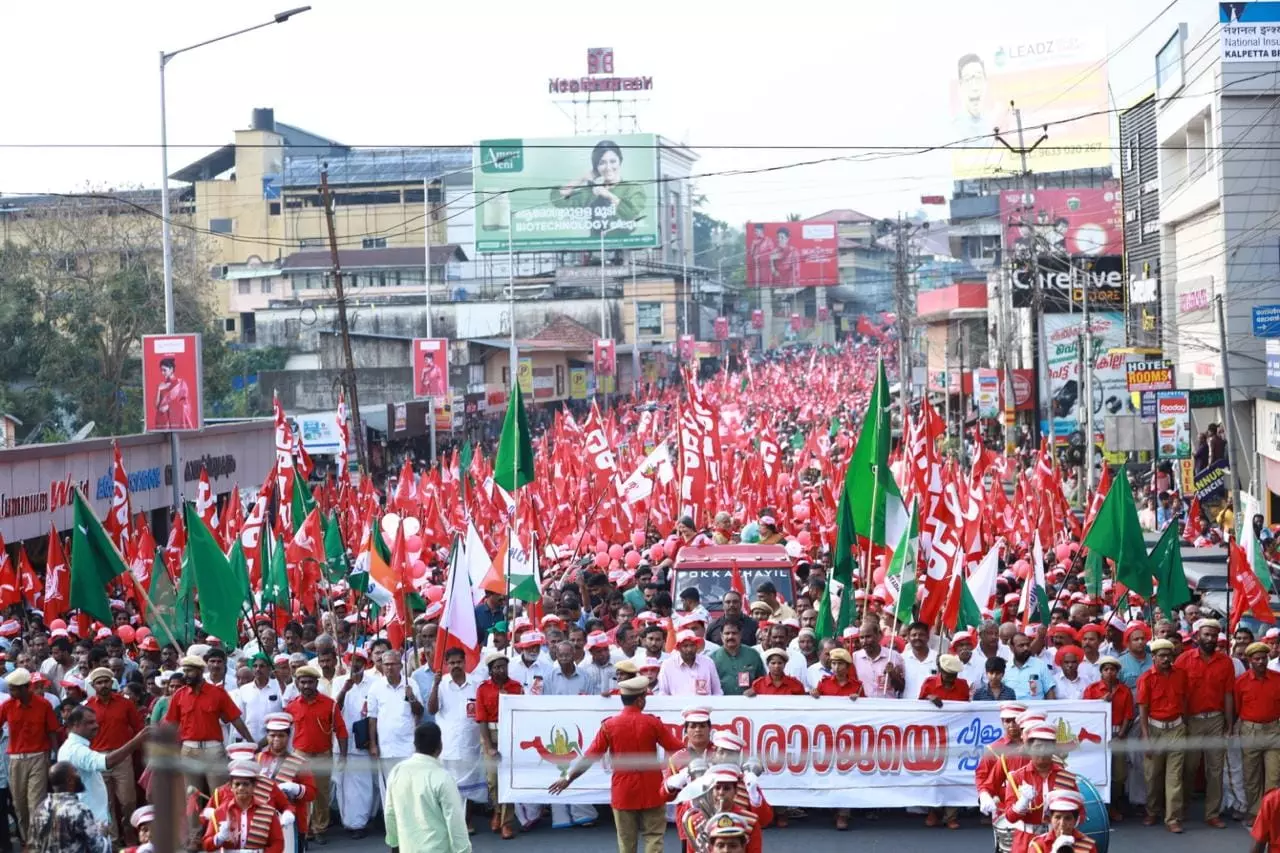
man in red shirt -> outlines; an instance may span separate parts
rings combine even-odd
[[[1251,848],[1251,853],[1280,853],[1280,787],[1269,791],[1262,799],[1251,828],[1251,835],[1254,842]]]
[[[918,699],[931,701],[936,707],[942,708],[944,700],[969,702],[971,694],[969,684],[958,675],[964,667],[959,657],[950,653],[938,656],[938,674],[928,676],[922,684]],[[941,812],[941,820],[949,830],[958,830],[960,826],[958,819],[958,807],[949,806],[944,809],[930,808],[925,823],[929,827],[937,826],[940,821],[939,812]]]
[[[484,660],[490,677],[477,686],[475,697],[475,719],[480,731],[479,738],[485,761],[489,800],[495,809],[489,826],[493,832],[501,832],[502,839],[510,839],[515,837],[517,823],[513,804],[500,804],[497,799],[498,787],[498,765],[500,758],[497,735],[501,694],[518,695],[524,693],[521,685],[508,677],[509,659],[500,652],[491,652]]]
[[[1183,831],[1181,823],[1185,804],[1183,786],[1184,746],[1186,739],[1187,700],[1190,689],[1185,671],[1174,667],[1175,645],[1167,639],[1156,639],[1149,645],[1155,665],[1140,676],[1137,682],[1137,696],[1141,737],[1149,744],[1143,758],[1147,793],[1145,825],[1155,825],[1162,811],[1168,831],[1179,834]]]
[[[1111,701],[1112,711],[1112,744],[1122,741],[1128,736],[1135,717],[1133,694],[1119,677],[1121,662],[1113,656],[1100,656],[1097,662],[1102,679],[1086,687],[1082,699]],[[1122,803],[1126,801],[1124,796],[1127,773],[1127,751],[1115,747],[1111,754],[1112,779],[1109,811],[1112,822],[1123,821]]]
[[[300,694],[284,708],[293,720],[293,749],[312,767],[324,768],[332,761],[334,740],[339,746],[339,765],[345,764],[349,743],[347,726],[340,709],[334,700],[318,692],[321,671],[310,664],[297,668],[294,674],[294,684]],[[325,835],[331,820],[330,810],[331,772],[314,772],[315,798],[311,801],[309,820],[299,820],[299,831],[307,831],[311,840],[321,839]]]
[[[1000,798],[1004,790],[1006,781],[1012,773],[1028,761],[1022,750],[1021,730],[1018,723],[1018,717],[1027,711],[1026,705],[1018,702],[1003,702],[1000,707],[1000,718],[1005,734],[986,747],[975,771],[975,783],[978,793],[980,811],[985,817],[984,824],[989,823],[991,818],[1004,810]]]
[[[1246,798],[1250,815],[1258,815],[1263,793],[1280,786],[1280,749],[1276,745],[1280,739],[1280,674],[1269,668],[1269,646],[1264,642],[1254,642],[1245,649],[1250,668],[1236,680],[1233,689],[1233,700],[1238,719],[1237,734],[1242,742],[1242,761]]]
[[[794,695],[801,696],[805,694],[804,685],[797,679],[784,673],[789,657],[786,650],[779,648],[767,649],[764,655],[766,660],[767,674],[756,679],[743,695],[749,697],[760,695]]]
[[[852,667],[852,656],[844,648],[836,648],[829,651],[828,656],[832,674],[822,678],[810,693],[816,698],[827,696],[846,696],[851,700],[855,700],[862,694],[863,686],[854,673]]]
[[[95,695],[84,704],[94,710],[99,726],[98,735],[91,741],[91,749],[96,752],[111,753],[125,745],[144,728],[144,722],[136,704],[129,699],[115,692],[115,678],[109,669],[99,668],[90,673],[89,680]],[[128,759],[102,771],[103,781],[107,788],[108,800],[112,818],[111,831],[113,839],[119,844],[131,843],[133,832],[128,820],[136,805],[136,784],[133,761]]]
[[[1045,810],[1049,831],[1035,837],[1029,844],[1029,853],[1096,853],[1096,842],[1079,831],[1077,827],[1085,809],[1083,798],[1076,790],[1061,789],[1050,791],[1046,797]]]
[[[661,789],[662,777],[656,753],[658,746],[671,753],[680,750],[684,745],[658,717],[643,713],[649,688],[649,680],[641,676],[619,683],[623,712],[605,720],[582,758],[574,764],[568,775],[549,786],[549,792],[558,796],[607,752],[615,759],[611,776],[611,806],[614,813],[619,853],[634,853],[639,836],[643,836],[645,853],[662,853],[665,828],[665,797]]]
[[[36,808],[46,798],[48,790],[49,754],[58,747],[59,722],[49,701],[31,689],[31,672],[20,667],[4,677],[9,689],[9,698],[0,705],[0,725],[7,724],[9,732],[8,758],[10,791],[21,834],[24,839],[30,839],[30,819]]]
[[[1217,620],[1201,618],[1192,624],[1196,646],[1183,652],[1177,657],[1174,666],[1186,672],[1189,688],[1186,727],[1188,737],[1193,743],[1218,744],[1189,750],[1185,753],[1184,790],[1190,790],[1203,755],[1205,781],[1205,824],[1222,830],[1226,825],[1220,816],[1223,797],[1223,773],[1227,727],[1233,716],[1234,661],[1218,648],[1220,625]]]
[[[246,743],[256,742],[241,717],[241,712],[223,688],[204,681],[205,661],[198,656],[188,655],[180,660],[185,685],[177,690],[171,698],[163,722],[177,725],[181,758],[192,759],[191,766],[211,768],[227,764],[221,723],[229,723]],[[223,774],[214,770],[202,771],[186,772],[188,789],[193,787],[208,796],[224,782]],[[192,830],[198,829],[193,815]]]

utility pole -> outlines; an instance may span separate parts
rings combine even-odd
[[[1043,294],[1039,264],[1039,245],[1033,240],[1030,264],[1032,299],[1032,331],[1038,342],[1037,352],[1043,368],[1043,374],[1037,369],[1038,384],[1044,400],[1047,429],[1049,441],[1051,464],[1056,465],[1056,439],[1048,373],[1047,343],[1042,329],[1043,311]],[[1028,166],[1028,155],[1048,139],[1047,126],[1043,130],[1040,138],[1030,147],[1026,147],[1021,112],[1011,100],[1010,105],[1015,116],[1018,145],[1013,147],[1000,135],[999,128],[995,128],[996,138],[1009,151],[1019,155],[1024,189],[1023,206],[1029,204],[1034,192],[1034,176]]]
[[[1232,506],[1236,529],[1240,528],[1243,509],[1240,502],[1240,492],[1239,469],[1242,451],[1235,439],[1233,403],[1226,335],[1225,313],[1223,296],[1219,294],[1214,297],[1216,304],[1220,356],[1223,379],[1224,403],[1224,424],[1227,434],[1226,438],[1228,453]],[[1232,529],[1231,534],[1233,541],[1237,531]],[[1252,523],[1251,519],[1245,519],[1243,523]]]
[[[912,303],[911,276],[917,267],[912,263],[911,242],[919,226],[913,225],[899,214],[894,225],[894,240],[895,306],[899,339],[898,353],[900,382],[900,403],[902,418],[902,427],[905,432],[911,399],[912,379],[912,362],[910,344],[912,331],[910,319],[915,313],[915,307]]]
[[[1094,483],[1094,419],[1093,376],[1096,364],[1093,341],[1090,323],[1089,276],[1085,274],[1081,289],[1083,314],[1082,343],[1083,349],[1082,372],[1082,383],[1084,407],[1084,476],[1079,479],[1085,488],[1080,505],[1087,507],[1088,496],[1092,491]],[[1076,277],[1076,269],[1068,257],[1068,265],[1072,282]]]
[[[431,229],[434,213],[430,199],[430,180],[424,177],[423,183],[424,201],[424,263],[425,285],[424,289],[426,320],[426,337],[433,338],[433,325],[431,301]],[[429,440],[430,462],[434,466],[437,460],[437,444],[436,423],[434,399],[428,395],[427,402],[427,416],[429,431]],[[446,390],[448,387],[448,379],[446,375]],[[413,365],[413,358],[409,362]]]
[[[335,231],[333,204],[327,181],[327,163],[323,163],[320,174],[320,187],[331,256],[331,268],[337,300],[339,327],[344,352],[343,386],[346,394],[351,402],[352,427],[356,440],[357,457],[363,476],[371,476],[366,457],[366,445],[361,419],[355,368],[351,346],[344,289],[338,248]]]

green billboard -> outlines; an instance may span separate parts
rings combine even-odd
[[[585,136],[561,138],[481,140],[475,150],[474,181],[476,200],[476,252],[481,253],[506,252],[514,228],[513,251],[600,250],[602,238],[606,249],[643,248],[659,246],[657,207],[657,138],[651,134],[623,134],[610,136]]]

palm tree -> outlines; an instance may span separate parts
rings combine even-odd
[[[800,221],[802,217],[800,213],[789,213],[787,216],[787,221],[792,222]]]

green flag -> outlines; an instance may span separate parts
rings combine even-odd
[[[269,550],[269,556],[264,554],[263,563],[265,567],[262,583],[262,593],[261,602],[264,608],[269,602],[287,609],[291,608],[290,591],[283,543],[276,541],[270,530],[262,539],[264,552]]]
[[[83,610],[102,622],[111,623],[113,618],[106,589],[113,580],[129,570],[123,559],[77,487],[74,493],[73,524],[70,563],[70,606]]]
[[[1186,579],[1181,558],[1180,526],[1175,519],[1166,528],[1150,553],[1149,557],[1152,570],[1158,582],[1157,596],[1162,610],[1167,613],[1184,606],[1192,601],[1192,594]]]
[[[892,443],[889,388],[882,360],[877,366],[877,375],[865,419],[847,469],[844,487],[849,498],[855,529],[875,546],[892,547],[900,542],[909,519],[900,491],[889,466],[889,455]]]
[[[1153,590],[1151,566],[1131,490],[1127,477],[1119,476],[1112,484],[1082,545],[1115,562],[1115,580],[1146,599],[1150,599]]]
[[[1094,598],[1101,598],[1102,592],[1102,584],[1104,568],[1103,557],[1094,550],[1087,550],[1085,561],[1085,581],[1087,594]]]
[[[798,451],[804,447],[806,436],[804,432],[800,430],[797,430],[791,434],[789,441],[790,447],[794,450]]]
[[[1001,543],[997,543],[988,552],[980,563],[973,568],[965,582],[960,585],[961,599],[958,618],[958,626],[965,628],[977,628],[984,622],[982,611],[988,605],[996,591]]]
[[[831,596],[832,584],[826,583],[818,608],[818,617],[814,628],[816,639],[820,642],[825,639],[838,636],[835,616],[832,612]]]
[[[459,457],[459,470],[460,492],[463,501],[466,501],[468,488],[470,479],[470,471],[473,460],[473,448],[469,440],[464,441]]]
[[[329,583],[336,583],[346,578],[349,573],[349,567],[346,551],[338,521],[334,513],[329,513],[322,518],[324,551],[326,559],[325,566],[325,577]]]
[[[247,562],[241,541],[237,538],[228,554],[228,566],[231,577],[231,581],[240,592],[240,602],[251,601],[251,590]]]
[[[917,505],[913,499],[910,521],[896,545],[891,561],[885,573],[884,583],[887,591],[893,596],[895,603],[895,617],[900,624],[911,623],[916,599],[916,550],[918,542],[918,528],[919,524]]]
[[[314,495],[306,480],[295,472],[291,500],[291,515],[292,533],[296,533],[312,510],[317,505]]]
[[[828,436],[829,439],[834,440],[838,434],[840,427],[840,420],[838,415],[833,415],[829,425]]]
[[[161,548],[157,548],[148,595],[146,622],[160,646],[175,645],[183,649],[190,643],[193,624],[190,618],[183,619],[178,604],[178,595],[168,571],[163,562]]]
[[[833,563],[833,578],[841,582],[848,593],[851,586],[856,564],[856,552],[857,540],[850,500],[849,490],[846,486],[842,492],[838,503],[837,514],[837,545]]]
[[[230,649],[239,643],[237,627],[243,601],[242,592],[232,573],[228,559],[191,502],[184,502],[184,517],[188,540],[183,559],[183,582],[190,580],[199,596],[199,608],[204,630],[209,634],[217,637]]]
[[[513,493],[520,487],[534,481],[534,458],[530,432],[519,383],[515,381],[513,385],[494,463],[494,481],[508,492]]]

